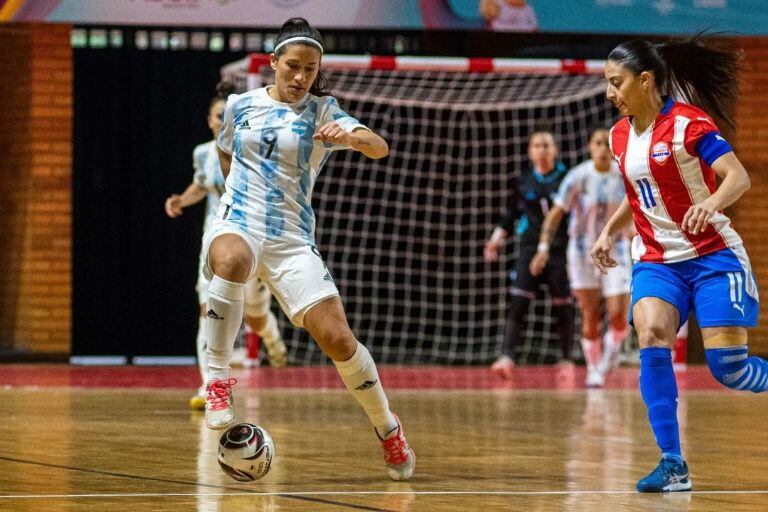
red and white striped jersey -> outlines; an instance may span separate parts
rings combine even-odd
[[[716,159],[733,150],[724,139],[710,116],[697,107],[667,98],[663,108],[653,123],[641,134],[637,134],[632,125],[630,116],[623,118],[612,127],[610,137],[611,149],[622,173],[629,202],[638,234],[632,244],[632,255],[635,260],[672,263],[687,260],[726,248],[742,244],[741,238],[731,226],[730,219],[721,212],[716,213],[704,231],[694,235],[681,229],[681,223],[688,208],[703,201],[715,191],[715,174],[711,166]]]

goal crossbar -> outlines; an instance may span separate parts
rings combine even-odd
[[[323,56],[323,66],[335,69],[425,71],[495,73],[552,74],[601,74],[604,70],[604,60],[558,59],[496,58],[480,58],[432,56],[394,56],[327,54]],[[264,66],[269,66],[269,54],[253,53],[242,59],[225,66],[222,71],[246,68],[248,73],[247,82],[249,89],[259,86],[259,70]]]

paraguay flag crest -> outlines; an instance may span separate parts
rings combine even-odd
[[[660,165],[665,163],[668,158],[671,154],[671,152],[668,144],[662,141],[657,143],[653,146],[651,155],[654,160]]]

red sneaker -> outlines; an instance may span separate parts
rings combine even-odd
[[[404,435],[402,425],[396,414],[394,416],[397,423],[396,432],[386,439],[383,439],[375,429],[377,436],[381,442],[384,450],[384,456],[389,476],[392,480],[399,481],[407,480],[411,478],[414,472],[415,466],[415,455],[413,451],[409,446],[407,441]]]
[[[205,416],[206,425],[212,429],[223,429],[234,423],[235,417],[231,387],[238,382],[234,377],[227,379],[213,379],[209,381],[206,387]]]
[[[514,361],[510,357],[506,355],[502,355],[490,366],[491,372],[505,380],[512,380],[512,373],[515,366]]]

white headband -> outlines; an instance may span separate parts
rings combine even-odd
[[[291,43],[302,42],[311,44],[316,46],[321,52],[321,54],[325,52],[321,44],[316,40],[309,37],[301,36],[296,37],[292,37],[285,40],[280,43],[274,48],[274,53],[278,52],[280,48],[286,45]]]

